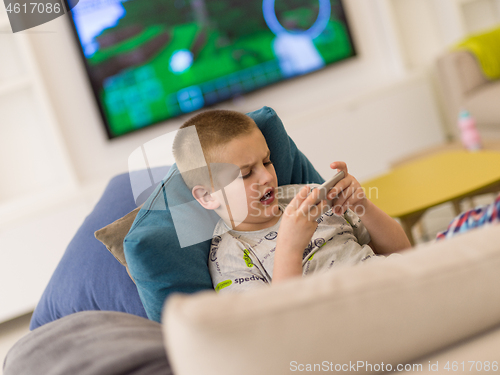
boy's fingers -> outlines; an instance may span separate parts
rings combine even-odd
[[[289,205],[295,208],[297,210],[308,196],[310,189],[308,186],[305,186],[301,188],[298,193],[292,200]]]
[[[302,212],[302,214],[307,215],[305,214],[310,214],[311,210],[315,210],[318,208],[314,208],[317,206],[316,201],[317,203],[320,194],[320,190],[316,188],[303,200],[299,208],[298,207],[298,211]]]
[[[320,207],[321,214],[323,214],[329,210],[331,209],[331,207],[330,202],[326,201],[323,201],[317,206]]]
[[[331,169],[336,169],[344,171],[344,172],[347,177],[348,173],[347,166],[345,162],[341,161],[337,161],[330,164],[330,166]]]
[[[335,186],[328,192],[327,197],[328,200],[332,200],[336,198],[341,195],[341,194],[344,189],[339,183]]]
[[[334,199],[336,204],[341,205],[349,198],[352,192],[350,190],[350,186],[348,186],[343,189],[342,188],[341,194],[337,194],[339,195]]]
[[[325,201],[321,201],[318,205],[313,204],[309,205],[305,204],[300,208],[298,212],[302,213],[306,218],[307,216],[307,220],[311,222],[316,220],[319,217],[325,212],[326,212],[325,205],[326,205]]]
[[[355,211],[355,200],[353,195],[351,195],[351,197],[344,202],[341,207],[341,211],[340,214],[342,214],[348,210],[348,209],[352,209],[350,210]]]
[[[317,207],[317,210],[312,210],[310,211],[310,215],[311,219],[316,220],[322,215],[326,212],[331,209],[330,201],[324,200],[314,207]]]
[[[315,205],[311,206],[308,213],[309,221],[316,221],[323,213],[327,211],[326,206],[328,206],[325,201],[321,201],[318,205]]]
[[[352,183],[351,178],[347,177],[345,177],[345,178],[339,181],[330,191],[327,196],[328,200],[332,200],[343,195],[343,191],[347,189]]]
[[[353,195],[354,191],[348,187],[347,189],[343,190],[343,194],[336,199],[334,201],[334,205],[335,213],[339,213],[338,211],[341,207],[342,209],[342,214],[347,209],[346,205],[349,201]]]

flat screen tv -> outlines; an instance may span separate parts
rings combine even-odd
[[[306,74],[355,55],[355,50],[341,0],[120,0],[67,0],[70,11],[70,18],[83,56],[87,71],[109,138],[113,138],[244,94],[286,79]]]

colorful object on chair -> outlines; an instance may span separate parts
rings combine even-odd
[[[488,205],[478,207],[474,209],[465,212],[456,217],[449,225],[446,231],[438,233],[436,239],[439,240],[452,237],[458,234],[466,232],[472,229],[491,224],[500,222],[500,193],[496,198],[494,202]]]
[[[486,77],[492,80],[500,79],[500,28],[495,28],[493,30],[483,33],[470,36],[458,44],[452,49],[457,50],[466,50],[475,55],[479,62],[483,72]]]
[[[463,144],[467,150],[472,151],[476,151],[481,150],[482,146],[480,135],[477,129],[475,120],[474,119],[467,110],[462,110],[459,115],[458,126],[461,132],[461,139]]]

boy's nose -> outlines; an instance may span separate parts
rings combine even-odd
[[[261,169],[260,180],[259,182],[261,185],[265,185],[271,183],[273,179],[273,176],[268,169],[264,167],[264,168]]]

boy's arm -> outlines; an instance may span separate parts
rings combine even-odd
[[[277,244],[274,257],[273,280],[273,284],[294,277],[302,275],[302,257],[304,250],[309,243],[318,225],[316,221],[328,207],[325,200],[316,206],[315,203],[320,192],[317,188],[309,195],[310,187],[304,186],[286,208],[283,215],[278,234]]]
[[[302,275],[302,253],[293,248],[297,245],[295,244],[288,244],[284,241],[281,245],[277,245],[275,253],[273,273],[273,283],[275,283],[294,277]]]
[[[337,196],[333,201],[333,209],[336,214],[342,214],[349,208],[359,216],[369,233],[371,238],[370,244],[374,251],[379,254],[388,254],[412,247],[403,229],[398,223],[369,200],[366,196],[358,181],[352,175],[348,174],[345,162],[334,162],[329,166],[333,169],[344,170],[346,177],[335,186],[329,196],[329,198]]]
[[[392,218],[370,201],[368,199],[367,201],[365,214],[360,218],[370,234],[371,240],[370,245],[375,252],[379,254],[388,254],[400,251],[412,247],[402,227]]]

